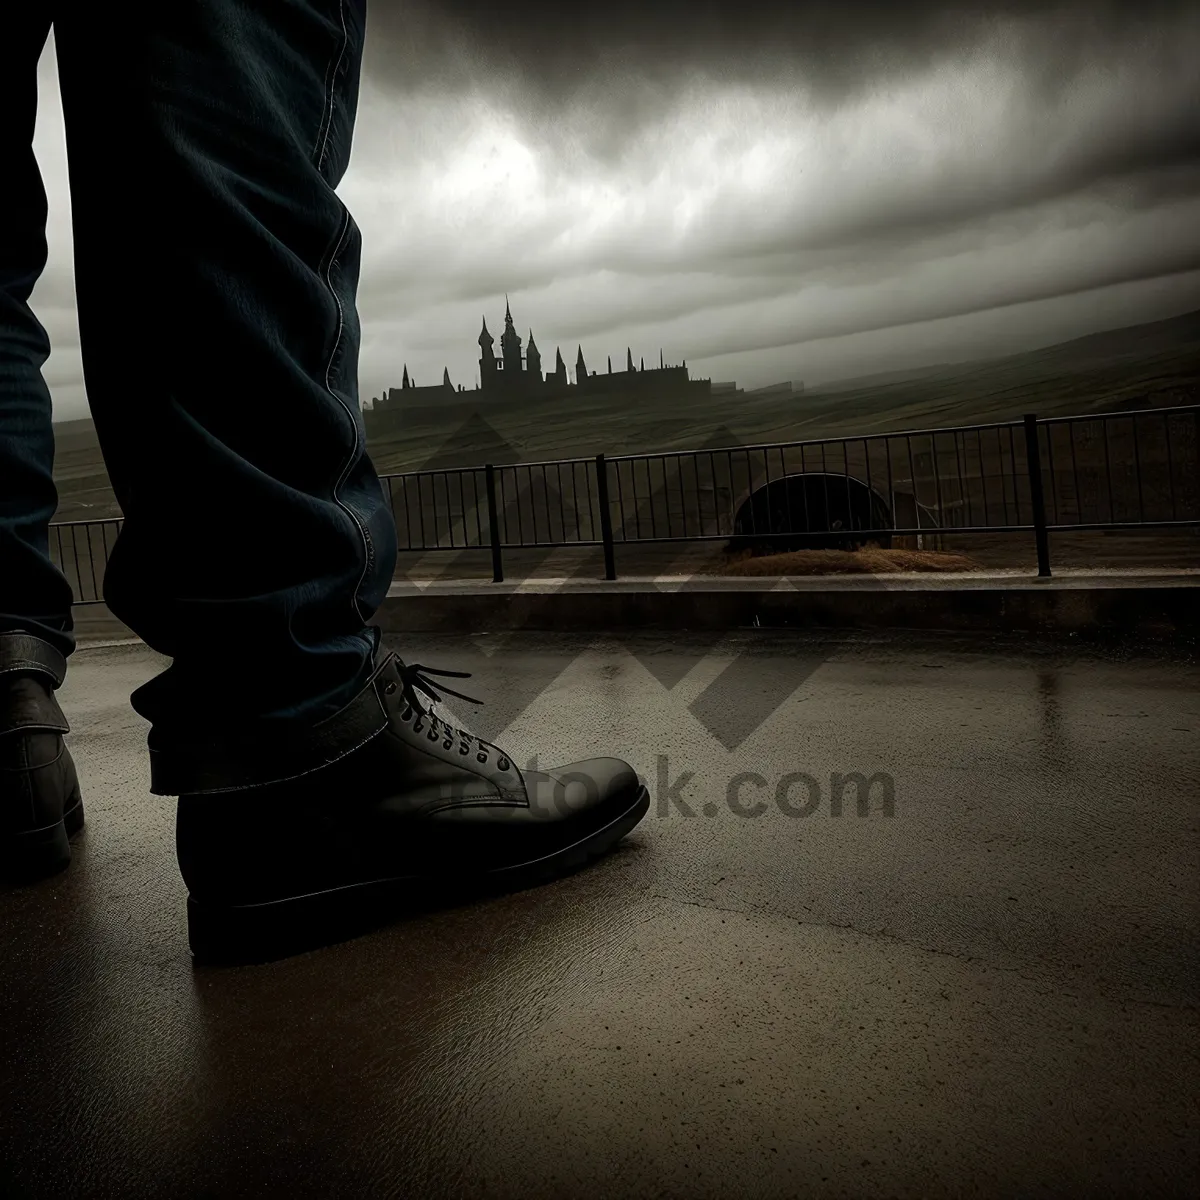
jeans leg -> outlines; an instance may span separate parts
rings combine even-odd
[[[53,480],[54,445],[50,396],[40,369],[51,351],[46,333],[27,303],[46,262],[47,199],[32,145],[37,106],[37,65],[49,33],[50,18],[41,5],[13,4],[0,13],[0,192],[0,409],[0,632],[26,632],[50,644],[59,655],[69,656],[75,647],[71,609],[73,594],[68,580],[49,557],[48,525],[57,508],[58,495]]]
[[[112,612],[173,663],[131,696],[134,709],[151,722],[152,791],[179,795],[179,785],[152,778],[155,753],[237,737],[287,735],[340,709],[370,678],[379,632],[367,625],[387,593],[397,556],[394,521],[367,451],[357,388],[360,232],[334,190],[349,163],[365,25],[365,0],[129,0],[116,8],[78,0],[56,19],[72,196],[79,312],[85,377],[93,418],[125,522],[107,564],[104,595]]]

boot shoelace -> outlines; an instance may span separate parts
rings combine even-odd
[[[477,736],[450,724],[422,703],[418,690],[427,694],[436,704],[444,699],[437,689],[474,704],[483,704],[481,700],[456,691],[443,684],[434,685],[428,677],[434,675],[446,677],[469,678],[471,673],[436,669],[418,664],[406,664],[397,656],[398,670],[402,685],[402,696],[406,706],[401,718],[406,721],[415,715],[414,732],[421,732],[427,719],[430,727],[427,736],[430,741],[443,740],[443,749],[450,750],[457,738],[460,755],[468,756],[474,748],[478,763],[486,764],[489,759],[489,747]],[[500,770],[507,770],[511,763],[502,753],[497,764]],[[394,691],[396,686],[390,683],[385,690]]]

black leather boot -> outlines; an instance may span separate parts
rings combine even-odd
[[[83,826],[84,814],[75,766],[62,737],[70,727],[53,694],[65,678],[66,660],[52,645],[25,633],[0,633],[0,877],[7,882],[28,882],[59,872],[69,865],[71,858],[69,838]]]
[[[176,853],[187,889],[190,943],[197,958],[243,960],[291,952],[344,936],[345,922],[373,924],[392,899],[417,899],[523,887],[564,874],[611,848],[643,818],[649,806],[649,793],[630,765],[616,758],[597,758],[545,771],[521,771],[503,750],[444,721],[418,693],[440,700],[429,675],[467,676],[411,665],[381,646],[369,684],[340,713],[286,743],[238,745],[232,740],[188,753],[152,745],[152,791],[178,796]],[[480,703],[438,684],[452,695]]]

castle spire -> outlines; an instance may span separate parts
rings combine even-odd
[[[535,343],[531,327],[526,351],[526,370],[537,383],[542,383],[541,354]]]
[[[634,368],[631,351],[631,348],[627,347],[627,371],[631,373],[634,372]]]
[[[402,388],[407,390],[411,386],[406,364],[404,366],[402,381]]]
[[[454,389],[450,379],[448,371],[448,367],[444,368],[443,386],[452,390]]]

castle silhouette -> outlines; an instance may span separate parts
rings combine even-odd
[[[581,345],[578,349],[574,382],[570,381],[560,348],[556,350],[555,370],[543,373],[540,354],[530,328],[527,348],[522,352],[522,340],[515,330],[510,307],[506,296],[505,327],[500,339],[501,354],[498,358],[492,349],[494,342],[484,319],[479,339],[479,385],[468,394],[461,384],[456,390],[445,367],[441,385],[418,386],[409,377],[406,363],[400,388],[392,388],[363,408],[368,435],[390,432],[403,413],[411,413],[415,407],[443,407],[448,403],[465,401],[468,395],[489,400],[522,397],[545,399],[568,398],[578,395],[644,396],[658,398],[709,395],[713,392],[711,379],[690,380],[685,359],[681,366],[665,366],[660,348],[660,367],[645,369],[644,357],[636,368],[628,346],[626,370],[614,373],[610,356],[607,373],[588,372]]]

